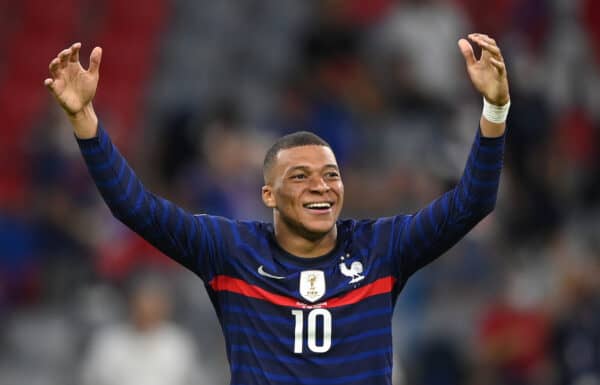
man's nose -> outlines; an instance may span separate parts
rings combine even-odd
[[[320,177],[315,177],[311,179],[311,186],[310,184],[311,191],[322,193],[326,192],[330,190],[330,187],[323,178],[319,176]]]

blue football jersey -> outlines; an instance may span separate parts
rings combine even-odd
[[[272,224],[253,221],[238,221],[210,215],[194,215],[147,191],[115,147],[103,128],[99,126],[97,138],[78,141],[89,170],[105,201],[116,217],[163,252],[197,274],[204,282],[221,324],[230,365],[232,385],[298,384],[315,385],[348,384],[391,384],[392,364],[391,319],[397,296],[411,274],[437,257],[459,240],[494,208],[502,163],[504,138],[484,138],[478,132],[462,177],[456,187],[416,213],[368,220],[339,220],[337,244],[329,254],[314,258],[301,258],[288,253],[276,243]]]

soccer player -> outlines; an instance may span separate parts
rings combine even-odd
[[[464,173],[456,187],[413,215],[399,215],[371,220],[338,219],[344,200],[344,188],[335,156],[327,143],[313,134],[301,132],[280,138],[267,153],[264,161],[262,199],[265,205],[273,210],[273,222],[239,221],[204,214],[193,215],[146,190],[113,144],[94,112],[92,101],[97,86],[102,51],[98,46],[92,50],[89,70],[82,69],[78,57],[81,45],[77,43],[59,53],[49,66],[51,77],[44,82],[67,114],[89,171],[108,206],[116,217],[163,252],[197,274],[204,282],[222,327],[230,366],[232,385],[271,384],[391,384],[392,362],[391,317],[396,298],[411,274],[433,260],[458,241],[494,208],[503,157],[505,122],[510,100],[505,64],[496,42],[484,34],[472,34],[468,37],[482,49],[481,57],[476,59],[470,42],[463,38],[458,41],[472,83],[485,99],[483,111]]]

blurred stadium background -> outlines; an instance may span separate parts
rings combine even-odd
[[[95,44],[104,48],[100,85],[94,104],[107,129],[149,188],[191,210],[241,218],[270,219],[259,198],[261,160],[266,147],[274,137],[299,129],[313,130],[331,143],[338,156],[346,186],[345,216],[369,217],[414,211],[450,187],[460,175],[481,111],[481,99],[470,86],[456,41],[470,32],[486,32],[498,40],[508,64],[512,100],[505,163],[497,210],[446,255],[413,277],[401,295],[394,320],[396,359],[395,383],[405,385],[545,385],[600,385],[600,2],[593,0],[215,0],[80,1],[76,0],[0,1],[0,133],[0,381],[1,385],[104,384],[97,375],[111,368],[98,354],[98,336],[116,325],[132,322],[131,288],[141,281],[161,279],[164,304],[144,313],[159,323],[168,314],[170,327],[191,342],[187,350],[168,352],[192,360],[192,384],[228,384],[228,373],[220,329],[200,280],[167,260],[112,218],[88,176],[67,122],[42,85],[50,59],[70,43],[81,40],[84,63]],[[132,374],[128,383],[147,384],[139,374]]]

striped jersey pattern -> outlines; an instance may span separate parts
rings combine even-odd
[[[392,364],[391,318],[397,296],[410,276],[451,247],[494,208],[503,160],[504,138],[486,138],[477,133],[463,174],[457,186],[414,214],[361,220],[347,219],[337,221],[338,237],[336,248],[326,255],[310,259],[300,258],[284,251],[274,239],[273,224],[254,221],[239,221],[216,216],[191,214],[146,189],[113,144],[100,124],[97,137],[78,141],[87,166],[101,194],[114,216],[157,248],[198,275],[203,281],[219,318],[225,339],[232,385],[324,385],[391,384]]]

